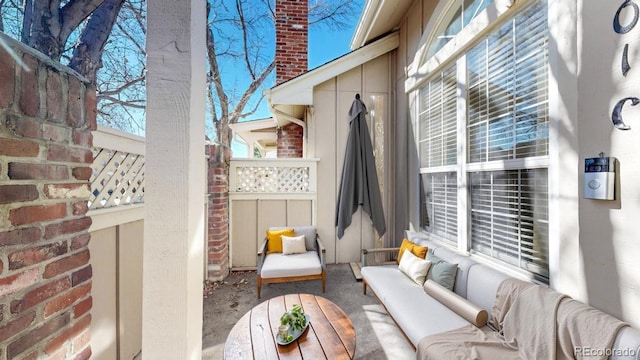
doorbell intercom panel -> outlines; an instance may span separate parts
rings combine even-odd
[[[584,190],[584,198],[590,199],[607,200],[614,200],[615,196],[616,164],[616,159],[613,157],[606,157],[602,156],[595,158],[589,158],[585,159]]]

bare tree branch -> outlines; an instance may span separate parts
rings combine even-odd
[[[100,91],[99,96],[111,96],[116,95],[120,93],[124,90],[131,87],[136,85],[141,82],[145,80],[145,76],[141,76],[139,77],[134,79],[114,89],[105,91]]]
[[[246,65],[246,67],[252,79],[256,77],[253,71],[253,69],[249,60],[249,55],[247,35],[247,24],[244,15],[241,2],[240,0],[236,0],[236,8],[239,16],[241,29],[242,29],[243,44],[244,50],[244,58]]]
[[[145,102],[147,101],[143,100],[128,100],[124,101],[112,96],[107,96],[103,94],[99,94],[98,93],[97,98],[98,101],[103,100],[108,100],[113,103],[127,107],[139,109],[145,109],[146,107]],[[136,104],[138,103],[143,103],[141,104]]]
[[[241,117],[242,111],[247,104],[249,100],[262,84],[268,75],[272,72],[275,67],[275,59],[260,75],[260,76],[252,81],[250,85],[244,93],[242,97],[238,102],[235,108],[232,116],[230,120],[230,124],[237,123],[240,117]]]

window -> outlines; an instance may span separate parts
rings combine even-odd
[[[548,281],[548,91],[548,38],[546,1],[532,1],[532,4],[501,24],[474,44],[451,65],[431,76],[419,91],[419,126],[418,135],[421,172],[421,227],[436,238],[454,245],[465,242],[472,252],[491,257],[531,273],[541,281]],[[466,113],[457,113],[457,88],[462,88],[465,94]],[[458,129],[465,129],[466,144],[457,144]],[[459,234],[458,224],[462,219],[469,230]],[[467,203],[467,209],[458,209],[458,203]]]
[[[493,0],[460,0],[452,5],[440,25],[437,29],[428,48],[426,56],[428,58],[432,56],[449,42],[483,10],[493,3]]]

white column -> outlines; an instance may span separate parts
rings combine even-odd
[[[205,57],[206,1],[182,0],[178,1],[147,1],[148,18],[147,45],[147,98],[145,200],[143,284],[143,308],[142,355],[144,359],[201,359],[203,249],[205,220],[203,193],[205,177],[204,145],[205,83],[206,74]]]

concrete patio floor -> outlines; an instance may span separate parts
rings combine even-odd
[[[203,359],[210,360],[223,359],[224,345],[228,334],[237,321],[254,306],[273,297],[289,293],[308,293],[322,296],[332,301],[344,310],[350,318],[356,331],[356,352],[355,359],[396,359],[401,360],[415,358],[415,353],[409,343],[377,300],[369,291],[367,295],[362,294],[362,283],[356,281],[348,264],[327,265],[327,277],[326,292],[322,294],[320,281],[307,281],[292,283],[263,285],[261,299],[257,298],[255,271],[245,272],[233,272],[222,282],[217,283],[204,300],[203,349]]]

